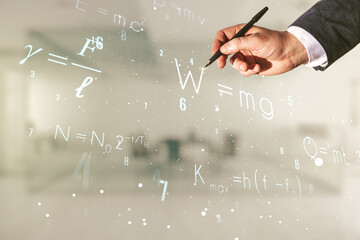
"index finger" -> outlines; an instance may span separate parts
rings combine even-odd
[[[231,39],[244,25],[245,24],[240,24],[238,25],[229,27],[221,30],[217,32],[217,33],[215,36],[212,47],[212,54],[215,54],[220,48],[223,45]],[[220,68],[221,69],[225,67],[227,58],[227,55],[224,54],[219,57],[217,61],[219,69]]]
[[[228,41],[228,39],[226,35],[223,30],[219,30],[215,36],[212,47],[212,54],[215,54],[220,48],[220,47]],[[225,67],[227,58],[227,55],[221,55],[217,60],[218,67],[221,69]]]
[[[214,54],[219,50],[221,46],[230,40],[245,24],[240,24],[238,25],[233,26],[226,28],[225,28],[217,32],[214,39],[212,49],[212,54]]]

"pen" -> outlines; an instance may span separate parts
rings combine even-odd
[[[247,31],[266,13],[268,9],[268,7],[264,7],[261,11],[256,14],[242,29],[233,36],[230,40],[232,40],[232,39],[244,36]],[[209,60],[207,64],[206,63],[205,68],[211,64],[222,55],[220,48]]]

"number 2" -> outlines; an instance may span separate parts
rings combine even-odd
[[[118,145],[116,147],[117,150],[122,150],[124,149],[120,147],[120,146],[124,140],[124,138],[120,135],[119,135],[115,138],[119,138],[122,140],[116,140],[118,141]]]

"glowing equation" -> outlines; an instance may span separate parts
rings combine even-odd
[[[172,2],[172,1],[167,4],[167,1],[165,0],[153,0],[153,10],[155,10],[155,11],[159,9],[166,8],[167,5],[175,10],[177,14],[177,16],[183,17],[185,19],[189,21],[193,21],[194,22],[198,20],[201,26],[202,25],[203,25],[206,19],[205,17],[203,18],[192,10],[187,8],[181,7],[178,3]],[[166,14],[165,15],[166,20],[168,20],[170,15]]]
[[[282,177],[282,178],[274,176],[264,174],[260,174],[258,169],[255,169],[252,177],[247,172],[243,171],[241,175],[231,177],[231,183],[225,184],[226,185],[220,184],[221,185],[213,184],[209,184],[210,192],[224,193],[232,191],[243,190],[251,191],[252,190],[256,191],[259,194],[267,192],[271,189],[275,189],[275,191],[282,191],[290,194],[296,199],[302,197],[302,187],[301,183],[300,178],[296,175],[292,177]]]
[[[240,107],[243,108],[246,104],[246,109],[255,112],[256,110],[256,104],[254,95],[250,92],[247,92],[243,90],[239,90],[239,99]],[[267,120],[272,120],[274,116],[274,111],[272,103],[268,98],[263,97],[259,99],[258,104],[262,114],[262,117]],[[233,88],[219,83],[218,86],[218,91],[221,98],[225,95],[233,96]]]
[[[99,14],[106,16],[111,16],[113,20],[113,23],[123,27],[127,26],[126,25],[126,19],[123,15],[115,13],[112,13],[108,10],[102,7],[97,6],[95,11]],[[129,27],[132,31],[137,32],[144,31],[144,25],[146,20],[143,16],[141,19],[143,20],[139,21],[130,21]],[[80,11],[82,12],[86,12],[90,5],[89,3],[84,1],[78,0],[76,0],[76,4],[75,8]],[[121,37],[124,42],[126,39],[126,31],[120,33],[123,35]]]
[[[54,53],[48,52],[48,56],[47,60],[50,62],[64,66],[71,65],[77,67],[95,72],[99,73],[103,72],[101,70],[82,65],[75,62],[70,62],[70,64],[68,63],[69,59],[68,56],[63,56]],[[82,49],[78,55],[85,56],[84,54],[87,49],[89,49],[93,52],[95,49],[95,47],[100,50],[103,48],[102,38],[98,36],[96,39],[93,37],[90,39],[86,38],[86,43],[84,44]],[[29,48],[29,52],[25,58],[19,61],[19,64],[23,64],[31,57],[39,53],[44,50],[41,48],[37,49],[36,51],[32,52],[33,46],[31,45],[26,45],[25,48]],[[89,47],[89,44],[96,45],[93,48]]]
[[[103,131],[102,133],[98,135],[94,130],[92,130],[90,136],[86,133],[76,132],[75,135],[75,140],[79,140],[83,142],[87,142],[89,136],[89,138],[90,144],[93,145],[96,143],[98,143],[100,147],[104,148],[104,153],[108,153],[112,152],[113,148],[115,150],[123,150],[122,143],[123,145],[124,141],[128,141],[135,144],[139,144],[143,146],[145,148],[149,148],[149,142],[146,142],[144,136],[126,136],[118,135],[114,138],[116,143],[112,145],[112,144],[109,143],[105,144],[105,134]],[[66,131],[62,129],[59,124],[57,124],[55,129],[55,133],[54,138],[55,140],[59,138],[59,136],[62,136],[66,142],[68,142],[70,138],[71,134],[71,127],[69,126]]]
[[[328,145],[324,147],[325,146],[318,146],[313,138],[306,136],[303,140],[303,146],[305,153],[309,156],[312,161],[314,161],[314,164],[319,167],[323,165],[324,163],[324,157],[331,154],[329,154],[330,150],[330,146]],[[336,149],[332,149],[332,156],[334,162],[340,164],[342,164],[346,166],[350,166],[350,161],[349,163],[346,159],[346,154],[343,146],[341,146]]]

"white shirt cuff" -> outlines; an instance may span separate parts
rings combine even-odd
[[[305,47],[308,54],[309,60],[307,64],[304,66],[313,67],[319,66],[326,67],[328,63],[327,55],[324,49],[321,45],[310,33],[303,29],[299,27],[295,26],[291,26],[286,30],[295,36],[304,46]]]

